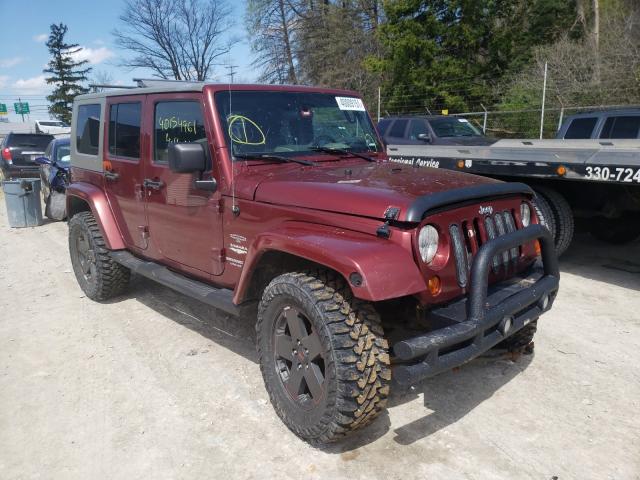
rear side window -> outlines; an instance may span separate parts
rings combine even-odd
[[[139,159],[140,155],[140,129],[141,107],[141,103],[122,103],[110,105],[109,122],[109,146],[108,150],[111,155]]]
[[[389,133],[389,136],[396,137],[403,137],[408,121],[409,120],[403,119],[399,119],[401,120],[396,120],[392,126]]]
[[[382,119],[378,122],[377,127],[378,131],[381,136],[385,135],[387,129],[392,122],[390,119]]]
[[[587,139],[591,138],[592,133],[595,126],[597,122],[597,117],[589,117],[585,118],[573,119],[567,130],[564,137],[566,139]]]
[[[168,147],[170,143],[182,143],[201,142],[205,144],[207,140],[204,125],[202,110],[199,102],[195,101],[170,101],[157,103],[155,107],[154,124],[154,161],[158,163],[168,163]]]
[[[76,121],[76,148],[79,153],[91,155],[98,155],[99,135],[101,108],[99,104],[88,104],[78,106],[78,113]]]

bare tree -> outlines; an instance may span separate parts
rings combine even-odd
[[[235,41],[226,35],[230,27],[231,9],[221,0],[126,0],[124,11],[119,18],[124,28],[112,31],[117,45],[126,51],[132,52],[134,56],[123,61],[122,66],[133,68],[148,68],[161,78],[168,79],[202,81],[210,77],[217,60],[228,53]]]
[[[298,77],[294,55],[297,30],[300,19],[300,11],[291,0],[248,0],[246,16],[245,20],[252,40],[251,47],[257,58],[254,65],[261,70],[260,80],[272,83],[283,83],[298,84]]]

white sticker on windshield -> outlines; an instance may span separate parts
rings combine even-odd
[[[461,118],[459,118],[458,121],[462,123],[469,123],[467,119]]]
[[[365,106],[360,98],[348,97],[335,97],[337,103],[340,110],[361,111],[365,111]]]

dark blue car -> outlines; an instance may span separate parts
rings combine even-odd
[[[45,207],[45,215],[52,220],[63,220],[66,216],[65,194],[67,186],[69,182],[70,162],[70,140],[68,137],[55,139],[50,142],[45,151],[44,156],[34,160],[40,165],[41,190]]]

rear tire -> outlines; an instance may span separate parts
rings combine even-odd
[[[69,247],[71,260],[74,272],[80,286],[88,298],[98,301],[103,301],[118,295],[124,291],[128,284],[130,277],[130,270],[114,261],[111,257],[96,221],[91,213],[85,211],[74,215],[69,222]]]
[[[257,328],[257,346],[263,378],[273,407],[286,426],[299,437],[313,444],[320,444],[334,441],[369,423],[385,410],[391,377],[389,353],[379,316],[370,303],[354,298],[344,279],[334,272],[321,271],[289,273],[276,277],[265,289],[259,306]]]
[[[567,250],[573,238],[575,228],[573,214],[570,206],[566,199],[562,195],[551,188],[536,186],[534,189],[538,195],[544,198],[548,203],[553,214],[554,221],[555,225],[554,240],[557,255],[560,256]]]
[[[515,333],[496,345],[494,349],[504,349],[511,352],[520,351],[532,342],[537,330],[537,320],[534,320]]]

